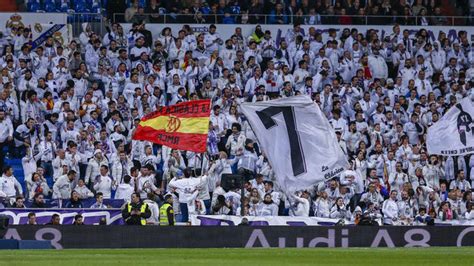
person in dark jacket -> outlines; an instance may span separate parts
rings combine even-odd
[[[46,208],[44,199],[44,195],[40,193],[38,193],[34,195],[33,202],[30,208]]]
[[[79,193],[75,191],[72,191],[71,194],[70,201],[64,206],[67,208],[83,208],[83,206],[80,198],[79,197]]]
[[[133,193],[131,196],[131,202],[126,204],[122,211],[122,216],[124,220],[127,225],[146,225],[146,219],[151,216],[151,212],[147,204],[142,201],[138,193]]]

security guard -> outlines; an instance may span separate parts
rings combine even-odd
[[[173,200],[172,195],[169,194],[165,196],[165,203],[160,207],[159,214],[159,220],[160,226],[173,226],[174,224],[174,213],[172,205],[173,204]]]
[[[127,225],[146,225],[146,219],[151,216],[151,212],[147,204],[141,201],[139,193],[133,193],[131,196],[131,202],[126,204],[122,212],[122,216]]]

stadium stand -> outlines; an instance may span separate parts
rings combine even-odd
[[[140,204],[146,202],[151,214],[147,219],[148,224],[160,224],[160,209],[168,200],[178,222],[188,222],[190,214],[221,214],[255,216],[311,216],[355,222],[378,220],[385,224],[431,224],[435,221],[469,221],[474,218],[472,195],[474,156],[440,156],[427,154],[426,131],[451,107],[470,95],[474,84],[474,52],[467,31],[458,31],[455,37],[443,32],[433,38],[422,28],[413,33],[400,27],[410,25],[428,27],[454,24],[447,16],[458,14],[459,7],[470,7],[463,1],[380,1],[370,6],[362,1],[335,1],[334,6],[318,1],[285,2],[257,1],[156,1],[30,0],[24,2],[28,12],[68,12],[77,24],[92,19],[89,13],[102,14],[94,22],[106,30],[94,32],[93,23],[83,23],[71,42],[62,44],[51,36],[33,50],[29,27],[11,26],[2,37],[0,104],[0,190],[4,208],[39,207],[119,207],[137,197]],[[318,104],[332,125],[351,167],[336,178],[293,195],[285,195],[275,180],[273,171],[238,104],[296,96],[307,95]],[[144,141],[131,140],[141,117],[161,107],[197,99],[212,99],[212,109],[207,152],[203,154],[178,150]],[[247,173],[253,178],[247,183],[242,207],[239,192],[220,188],[221,175]],[[223,24],[255,24],[251,33],[243,35],[240,26],[232,26],[232,35],[224,40]],[[276,33],[265,29],[266,24],[291,24],[291,29],[276,38]],[[320,24],[340,24],[348,27],[339,31],[329,28],[324,35],[311,26]],[[182,25],[179,30],[172,30],[165,24],[151,24],[165,21]],[[391,31],[383,37],[376,29],[390,24]],[[191,23],[201,23],[205,29],[194,33]],[[465,18],[455,22],[467,26],[471,21]],[[187,178],[192,181],[192,185],[177,181]],[[151,31],[151,27],[158,27],[160,31]]]

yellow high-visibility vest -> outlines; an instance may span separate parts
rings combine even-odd
[[[173,207],[168,203],[165,203],[160,207],[159,212],[159,222],[161,226],[168,226],[169,224],[168,214],[167,211],[169,207]],[[173,210],[171,210],[171,213],[173,213]]]
[[[140,210],[141,213],[145,213],[147,205],[146,203],[142,203]],[[127,206],[128,212],[130,213],[132,209],[131,203],[128,203]],[[141,225],[146,225],[146,223],[147,223],[145,218],[141,218]]]

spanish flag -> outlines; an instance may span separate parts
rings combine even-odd
[[[209,125],[210,109],[210,100],[197,100],[187,102],[179,103],[175,105],[166,107],[160,107],[155,111],[143,117],[140,122],[132,138],[135,140],[142,140],[164,145],[175,149],[192,151],[200,153],[206,151],[206,147]]]

